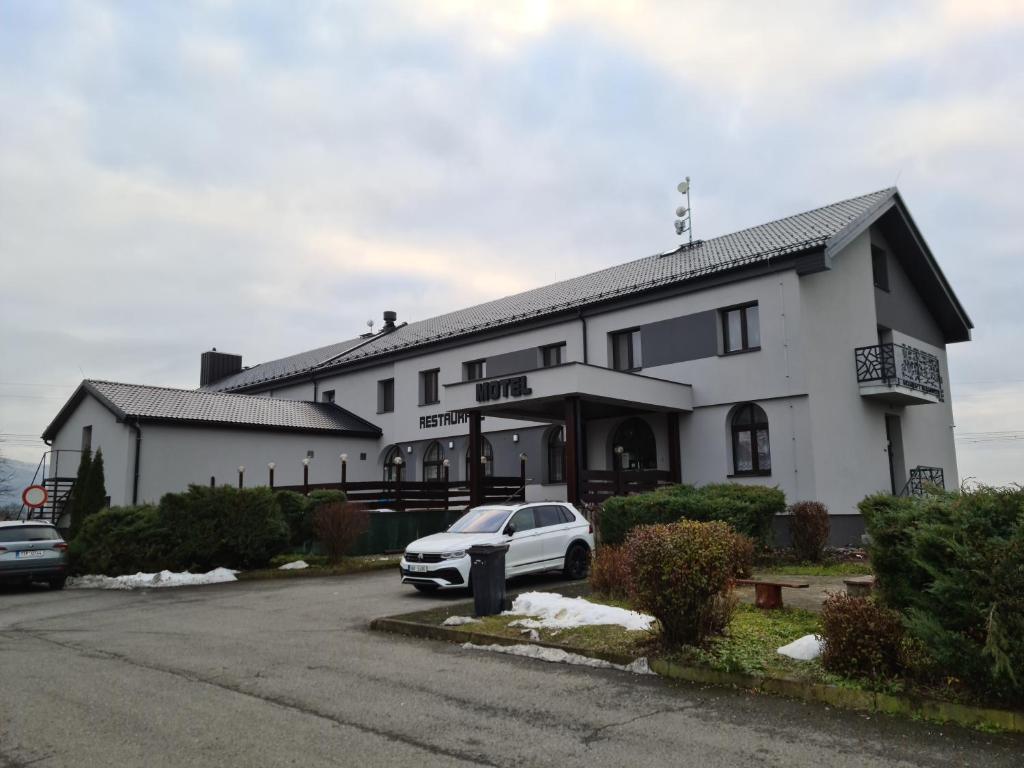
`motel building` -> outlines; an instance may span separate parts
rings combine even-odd
[[[487,498],[488,477],[523,478],[525,498],[584,502],[673,482],[778,485],[789,501],[818,500],[829,506],[834,543],[857,543],[863,527],[855,505],[872,492],[914,493],[926,482],[958,487],[946,345],[969,340],[972,325],[896,189],[887,189],[433,318],[403,322],[390,311],[376,332],[245,368],[241,356],[212,350],[202,354],[200,388],[187,390],[86,380],[42,434],[52,449],[45,470],[60,498],[59,477],[73,477],[80,450],[102,448],[112,505],[151,502],[194,483],[294,486],[338,482],[343,471],[348,482],[448,482],[465,486],[470,504]]]

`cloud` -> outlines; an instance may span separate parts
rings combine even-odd
[[[1021,5],[1017,3],[788,4],[527,2],[521,3],[399,2],[280,5],[207,0],[181,4],[37,3],[21,0],[0,9],[0,111],[18,118],[0,121],[0,292],[6,333],[0,344],[13,381],[63,386],[87,375],[184,386],[195,384],[198,352],[213,345],[242,352],[248,364],[354,336],[387,308],[412,321],[671,247],[675,185],[684,174],[693,177],[697,236],[706,237],[891,184],[898,177],[910,207],[977,324],[977,341],[950,351],[960,428],[989,423],[980,397],[960,404],[957,378],[1024,379],[1024,363],[1009,355],[1019,329],[1015,281],[990,277],[1018,269],[1022,227],[1015,181],[1024,173]],[[41,432],[56,404],[4,396],[26,391],[0,386],[0,432]],[[1003,399],[1007,422],[1024,429],[1024,415],[1012,388]]]

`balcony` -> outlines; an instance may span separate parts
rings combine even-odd
[[[944,398],[940,362],[935,355],[905,344],[886,343],[854,349],[857,377],[862,396],[897,405],[909,405],[941,402]]]

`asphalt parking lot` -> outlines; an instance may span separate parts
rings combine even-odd
[[[581,766],[668,765],[706,768],[750,766],[1020,766],[1024,740],[877,716],[868,717],[786,700],[671,683],[655,678],[556,665],[368,631],[368,620],[466,597],[426,597],[399,585],[391,572],[342,577],[233,583],[206,587],[126,592],[80,590],[0,589],[0,766],[421,766]]]

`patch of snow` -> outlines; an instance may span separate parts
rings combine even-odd
[[[467,642],[462,645],[462,649],[487,651],[535,659],[551,663],[561,663],[603,669],[614,669],[639,674],[650,675],[654,674],[649,667],[647,659],[643,657],[639,658],[627,665],[614,664],[605,660],[593,658],[555,648],[549,648],[533,645],[479,645]]]
[[[194,574],[186,572],[173,572],[165,570],[158,573],[139,573],[114,577],[99,575],[87,575],[69,578],[66,585],[68,588],[91,589],[116,589],[129,590],[139,588],[158,588],[202,585],[236,581],[236,571],[224,568],[217,568],[203,574]]]
[[[472,617],[464,616],[450,616],[443,621],[441,625],[444,626],[459,626],[481,622],[480,620]]]
[[[529,592],[518,595],[511,606],[503,615],[521,615],[529,617],[511,622],[509,626],[537,629],[543,628],[560,630],[583,626],[606,625],[617,625],[629,630],[649,630],[655,621],[653,617],[634,611],[590,602],[582,598],[569,598],[558,594],[542,592]]]
[[[284,570],[305,569],[310,567],[306,561],[303,560],[299,560],[283,564],[279,568],[279,570]]]
[[[816,635],[810,634],[802,637],[788,644],[777,649],[777,653],[797,660],[804,661],[812,660],[821,655],[822,649],[822,640]]]

